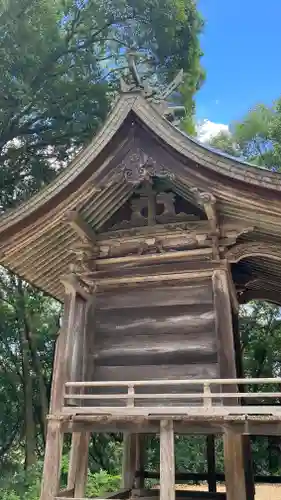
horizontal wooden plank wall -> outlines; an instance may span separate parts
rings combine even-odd
[[[89,363],[95,367],[93,379],[102,381],[167,379],[206,378],[214,378],[219,375],[212,286],[211,277],[175,286],[150,284],[142,287],[126,289],[117,289],[97,294],[96,309],[95,342],[89,352]],[[166,386],[159,388],[150,387],[148,392],[180,392],[190,389]],[[143,388],[137,392],[147,392],[147,388]],[[158,400],[156,404],[162,405],[164,400]],[[170,405],[176,405],[177,401],[173,400]],[[111,389],[111,393],[121,390]],[[142,399],[137,404],[142,405]]]

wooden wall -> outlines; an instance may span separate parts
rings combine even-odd
[[[95,333],[93,345],[89,352],[89,364],[93,366],[94,371],[93,376],[94,380],[108,381],[164,379],[209,378],[219,377],[212,285],[211,277],[180,285],[156,285],[152,283],[141,287],[118,289],[97,294]],[[173,388],[163,387],[163,393]]]

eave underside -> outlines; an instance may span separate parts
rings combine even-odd
[[[226,177],[213,170],[208,170],[205,159],[199,166],[197,159],[193,159],[169,146],[162,138],[150,131],[137,118],[134,130],[134,141],[130,133],[131,117],[129,117],[120,134],[120,138],[114,137],[106,155],[100,156],[92,166],[88,166],[88,175],[84,174],[72,192],[50,210],[28,224],[23,220],[16,233],[9,237],[1,247],[1,262],[4,266],[59,300],[63,300],[63,287],[60,282],[60,277],[68,272],[74,257],[69,248],[77,241],[77,236],[65,219],[67,211],[78,209],[85,221],[98,233],[110,218],[125,202],[133,193],[135,187],[124,179],[114,180],[114,172],[131,149],[132,153],[136,144],[140,147],[158,163],[173,173],[173,178],[168,180],[172,190],[190,202],[195,203],[193,188],[199,188],[212,193],[217,198],[217,210],[221,221],[230,220],[251,227],[255,230],[241,239],[242,243],[260,242],[266,245],[270,243],[281,248],[281,202],[279,193],[268,188],[256,187],[239,179]],[[281,249],[280,260],[263,259],[259,256],[248,257],[247,265],[250,270],[251,280],[247,286],[247,299],[263,293],[268,295],[275,292],[281,296]]]

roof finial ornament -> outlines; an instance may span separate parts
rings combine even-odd
[[[128,76],[127,81],[121,76],[120,81],[121,92],[127,93],[128,92],[138,91],[142,91],[145,97],[151,97],[155,92],[151,86],[146,82],[143,82],[137,67],[137,61],[143,60],[141,62],[143,65],[144,63],[149,64],[151,62],[149,58],[144,58],[143,53],[139,52],[134,49],[128,49],[126,53],[126,58],[128,65]]]
[[[126,57],[128,65],[129,74],[128,83],[122,76],[120,79],[121,92],[125,93],[137,91],[140,91],[146,99],[155,104],[159,105],[162,115],[170,115],[176,108],[172,106],[168,106],[166,100],[172,93],[176,91],[183,81],[184,77],[183,69],[181,69],[172,82],[164,89],[160,89],[157,85],[151,86],[147,81],[143,81],[137,67],[137,63],[145,64],[151,64],[151,59],[144,57],[143,53],[139,52],[134,49],[129,49],[126,53]],[[183,106],[176,106],[177,110],[178,111],[186,112]]]

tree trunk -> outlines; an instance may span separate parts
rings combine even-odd
[[[27,468],[33,465],[36,461],[36,433],[33,409],[33,388],[30,361],[30,352],[27,331],[25,327],[25,307],[24,294],[21,280],[17,280],[17,290],[18,294],[17,301],[17,317],[19,326],[21,346],[22,362],[23,382],[25,413],[25,440],[26,438],[25,447],[25,467]]]
[[[25,413],[25,436],[26,440],[25,447],[25,467],[27,468],[35,464],[36,460],[36,443],[35,426],[33,414],[32,380],[30,374],[29,351],[28,341],[22,337],[22,356],[23,378],[24,395]]]

